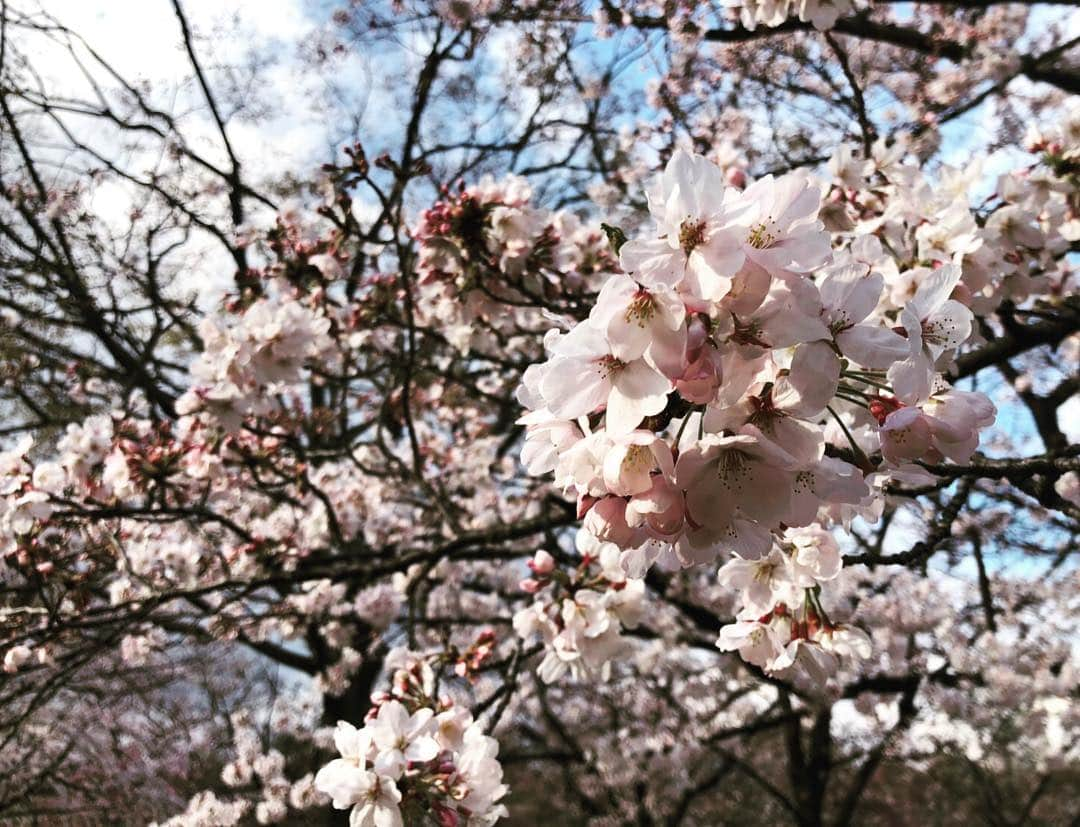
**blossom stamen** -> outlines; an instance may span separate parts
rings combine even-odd
[[[634,295],[627,308],[624,319],[628,323],[636,323],[643,329],[656,313],[656,306],[654,298],[647,290],[639,289]]]
[[[773,224],[772,218],[769,216],[768,223],[759,223],[751,228],[747,238],[747,243],[752,247],[756,249],[765,249],[772,246],[776,242],[776,237],[774,233],[769,231],[769,226]]]
[[[687,256],[695,249],[701,246],[705,243],[705,231],[708,223],[704,220],[694,221],[688,218],[681,223],[679,230],[679,241],[680,247]]]

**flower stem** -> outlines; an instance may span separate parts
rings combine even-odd
[[[843,420],[831,406],[827,406],[827,410],[835,419],[841,428],[850,445],[858,463],[860,468],[868,473],[873,471],[874,469],[868,458],[857,443]]]

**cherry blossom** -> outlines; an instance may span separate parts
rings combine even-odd
[[[554,356],[541,382],[541,391],[552,413],[564,419],[574,419],[605,407],[607,427],[613,434],[626,433],[634,429],[644,417],[658,413],[664,408],[671,381],[641,357],[625,363],[613,354],[613,349],[604,336],[589,325],[582,325],[556,342],[552,348]]]
[[[433,658],[402,650],[394,653],[392,661],[400,665],[392,681],[392,690],[376,698],[378,704],[361,730],[342,720],[334,731],[334,742],[341,756],[327,764],[314,776],[314,789],[331,797],[334,808],[351,809],[350,823],[382,827],[404,824],[402,808],[417,806],[459,824],[458,819],[466,816],[470,823],[493,824],[507,813],[499,801],[507,792],[498,758],[498,742],[485,734],[468,709],[456,706],[448,699],[435,702],[429,694],[434,691],[430,662]]]
[[[316,788],[332,798],[334,807],[338,809],[347,809],[361,800],[371,783],[369,776],[372,774],[366,770],[368,757],[372,745],[370,733],[362,733],[346,722],[338,722],[334,735],[334,740],[341,757],[334,760],[320,770],[315,777]]]
[[[707,301],[721,299],[727,292],[744,259],[737,241],[746,231],[740,222],[745,208],[740,202],[737,191],[727,187],[718,168],[700,156],[677,151],[663,172],[648,191],[649,209],[657,224],[657,238],[628,241],[620,250],[621,266],[647,287],[654,285],[674,287],[682,282],[692,296]]]
[[[904,361],[895,363],[889,370],[889,376],[898,397],[909,403],[928,397],[936,361],[944,352],[955,348],[967,339],[971,330],[971,311],[949,296],[960,280],[961,270],[953,264],[947,264],[926,274],[910,303],[904,307],[900,317],[908,337],[909,355]]]
[[[883,370],[909,354],[909,346],[897,333],[887,327],[865,322],[879,304],[885,280],[880,273],[867,270],[865,266],[854,263],[835,267],[820,284],[820,294],[823,305],[823,319],[839,350],[845,357],[864,367]]]
[[[613,356],[623,363],[632,362],[648,353],[648,361],[670,377],[678,377],[683,372],[686,347],[685,306],[672,290],[661,285],[648,289],[638,286],[629,277],[613,276],[604,286],[590,315],[590,323],[604,331],[607,341],[611,344]]]
[[[394,778],[399,777],[409,762],[430,762],[438,753],[438,746],[430,732],[433,713],[431,709],[421,709],[410,715],[402,703],[391,701],[382,705],[372,726],[370,736],[378,752],[374,767],[379,774]]]
[[[722,651],[737,651],[742,658],[749,663],[759,666],[765,666],[776,661],[783,651],[783,645],[771,626],[757,621],[739,621],[721,628],[717,646]]]
[[[745,560],[736,556],[721,567],[717,575],[719,583],[742,591],[740,597],[744,611],[748,617],[757,618],[769,613],[778,602],[778,598],[788,596],[792,583],[784,558],[778,550],[774,549],[768,555],[756,560]]]
[[[748,205],[739,222],[748,229],[741,248],[747,258],[771,273],[778,274],[782,271],[807,272],[824,263],[831,254],[830,240],[817,216],[820,206],[821,192],[805,174],[793,173],[781,177],[767,176],[755,182],[741,194],[740,202]]]

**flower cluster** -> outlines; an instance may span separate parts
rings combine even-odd
[[[551,211],[530,206],[531,188],[525,180],[512,175],[498,182],[486,177],[479,185],[443,192],[443,199],[426,211],[414,233],[421,246],[417,307],[424,319],[438,325],[439,331],[460,350],[499,351],[507,345],[505,337],[538,327],[543,319],[540,308],[590,287],[599,273],[611,273],[615,263],[601,233],[586,228],[574,214],[564,211]]]
[[[1074,186],[1080,174],[1080,104],[1073,100],[1069,104],[1064,117],[1044,130],[1033,124],[1024,139],[1029,151],[1042,153],[1044,162],[1053,174],[1040,171],[1033,175],[1025,175],[1021,178],[1031,177],[1038,191],[1033,205],[1044,204],[1053,193],[1067,193],[1072,189],[1054,178],[1071,178]],[[1075,240],[1078,229],[1076,215],[1069,215],[1067,238]]]
[[[781,672],[797,665],[819,683],[836,670],[835,656],[869,657],[871,650],[870,638],[858,628],[831,622],[819,599],[821,584],[835,579],[841,571],[842,559],[838,542],[830,532],[816,525],[787,530],[768,554],[756,560],[749,560],[736,556],[719,569],[718,579],[721,584],[739,589],[740,608],[735,623],[722,628],[717,646],[724,651],[737,651],[746,661],[765,668],[768,672]]]
[[[0,452],[0,551],[6,558],[16,554],[17,541],[29,534],[37,521],[48,517],[52,510],[48,495],[33,483],[34,470],[25,457],[34,443],[31,437],[26,436],[9,451]]]
[[[440,825],[491,825],[507,814],[504,806],[498,803],[505,793],[496,740],[486,735],[467,709],[434,699],[435,675],[427,660],[404,653],[389,657],[388,662],[398,661],[391,692],[375,697],[365,725],[359,729],[341,720],[334,733],[334,743],[340,755],[316,773],[314,787],[331,798],[335,809],[352,809],[349,822],[356,827],[392,827],[419,822],[422,813],[432,814]]]
[[[704,158],[678,151],[647,193],[656,231],[620,246],[621,273],[608,278],[587,318],[565,333],[552,329],[544,340],[550,358],[527,369],[519,394],[527,430],[523,461],[532,474],[554,472],[556,484],[577,497],[589,536],[620,548],[623,571],[639,579],[653,562],[688,565],[713,562],[723,552],[737,555],[725,578],[773,583],[766,601],[757,586],[745,599],[738,625],[725,629],[719,644],[775,671],[791,666],[799,649],[810,648],[826,662],[828,653],[866,649],[829,620],[818,598],[821,582],[836,576],[840,558],[819,532],[792,534],[787,530],[847,521],[857,514],[872,517],[889,475],[927,476],[917,464],[967,460],[978,445],[979,431],[994,420],[994,407],[982,394],[952,390],[941,373],[971,333],[973,317],[961,285],[964,255],[975,248],[953,234],[949,255],[898,261],[890,255],[885,225],[834,239],[821,218],[822,188],[803,172],[761,178],[743,190],[729,186],[722,171]],[[547,676],[559,674],[554,654],[598,635],[600,609],[577,610],[572,606],[561,613],[582,623],[548,627]],[[899,283],[908,294],[902,302],[893,300]]]
[[[311,309],[302,302],[280,297],[258,299],[225,325],[220,318],[208,317],[199,328],[205,350],[191,369],[196,384],[178,401],[177,408],[181,414],[200,413],[234,431],[246,415],[266,415],[274,409],[274,395],[279,389],[297,381],[305,364],[331,347],[328,334],[332,322],[319,312]]]
[[[208,790],[199,793],[191,799],[185,811],[178,815],[159,823],[153,823],[150,827],[191,827],[191,825],[220,825],[220,827],[230,827],[239,823],[250,810],[250,803],[244,800],[227,801],[220,798],[212,791]]]
[[[221,779],[230,789],[258,786],[262,793],[262,799],[257,804],[255,810],[256,820],[261,824],[275,823],[284,819],[288,813],[290,797],[296,809],[302,809],[305,802],[299,794],[290,796],[294,787],[285,776],[285,756],[277,749],[264,750],[250,713],[244,709],[230,715],[230,727],[232,731],[236,758],[224,766]],[[310,785],[310,776],[307,780],[297,785],[297,792]]]
[[[644,607],[644,582],[640,579],[628,579],[620,564],[620,549],[612,543],[601,543],[584,529],[577,536],[582,555],[580,563],[569,572],[557,567],[554,556],[541,549],[528,564],[533,575],[520,583],[523,590],[537,596],[535,602],[515,615],[513,621],[515,631],[526,640],[540,634],[547,653],[537,670],[544,682],[553,682],[568,674],[579,679],[607,674],[612,660],[625,650],[626,642],[620,630],[637,626]]]
[[[740,22],[748,29],[753,30],[759,24],[772,28],[779,26],[786,22],[790,15],[794,12],[802,22],[809,22],[818,30],[830,30],[839,18],[853,12],[857,4],[852,0],[741,0],[739,12]]]
[[[977,186],[982,170],[978,161],[965,169],[943,167],[934,179],[911,160],[909,142],[902,135],[890,144],[877,140],[866,158],[849,147],[839,147],[827,165],[833,181],[821,213],[828,229],[852,238],[845,253],[885,276],[885,289],[878,308],[905,327],[919,314],[917,307],[905,321],[903,311],[920,289],[925,289],[923,300],[934,298],[924,283],[929,271],[951,263],[960,270],[952,296],[981,318],[1008,300],[1018,304],[1032,297],[1061,291],[1071,269],[1063,256],[1080,234],[1073,201],[1077,187],[1075,158],[1080,156],[1080,110],[1078,106],[1053,137],[1030,132],[1029,148],[1042,154],[1042,162],[1001,175],[993,192],[973,211],[970,192]],[[948,317],[953,306],[941,306],[940,311]]]

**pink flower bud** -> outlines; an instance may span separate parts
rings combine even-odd
[[[536,552],[532,560],[529,561],[528,566],[534,573],[542,575],[552,572],[555,566],[555,559],[548,551],[540,549]]]
[[[519,586],[522,591],[531,594],[535,594],[542,588],[542,584],[538,581],[532,578],[527,578],[520,581]]]

